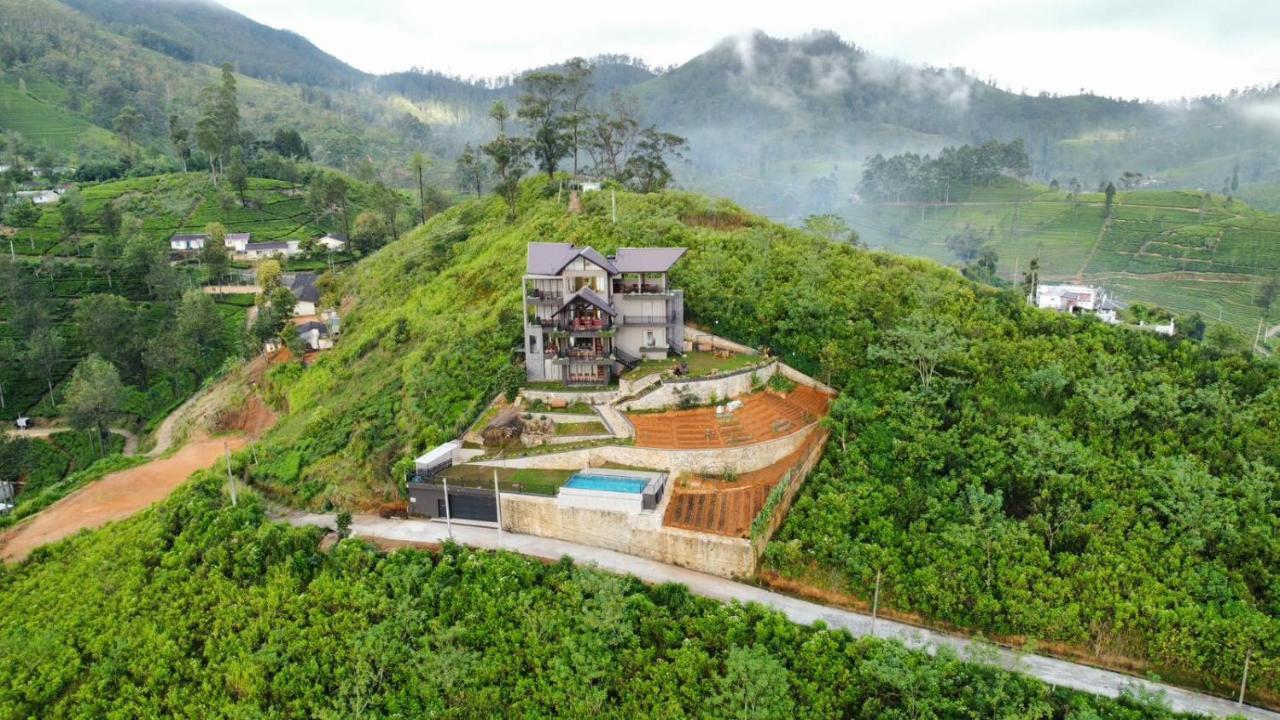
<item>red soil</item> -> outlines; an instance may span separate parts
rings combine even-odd
[[[786,395],[769,392],[758,393],[741,398],[744,406],[733,413],[717,416],[713,408],[677,410],[654,414],[627,415],[636,428],[636,445],[640,447],[671,449],[702,449],[741,446],[765,441],[789,435],[825,415],[830,398],[826,394],[804,386],[799,386]]]

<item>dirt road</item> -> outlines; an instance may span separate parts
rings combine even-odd
[[[43,438],[61,432],[79,432],[70,426],[54,426],[34,428],[22,430],[14,429],[8,431],[9,437],[22,438]],[[108,428],[108,432],[122,436],[126,440],[121,454],[128,456],[136,454],[139,443],[139,437],[131,432],[122,428]]]
[[[25,559],[35,548],[67,537],[81,530],[99,527],[109,522],[125,518],[163,499],[194,472],[211,466],[223,457],[225,441],[233,452],[248,441],[242,437],[207,439],[189,444],[170,456],[133,468],[109,475],[80,489],[0,536],[0,559],[11,562]]]
[[[276,416],[256,394],[238,395],[237,388],[243,383],[258,383],[269,364],[268,360],[259,358],[247,364],[241,378],[229,377],[192,397],[163,421],[154,434],[155,444],[148,455],[157,457],[186,440],[187,444],[167,457],[159,457],[143,465],[111,474],[76,491],[0,535],[0,561],[20,561],[40,546],[62,539],[82,530],[96,528],[109,522],[126,518],[165,498],[193,473],[216,464],[223,456],[225,443],[233,452],[260,436],[274,424]],[[228,431],[240,433],[232,436],[215,436]]]

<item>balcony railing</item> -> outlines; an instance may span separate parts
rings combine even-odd
[[[675,322],[675,317],[673,313],[669,315],[627,315],[623,316],[623,325],[635,326],[642,325],[664,325]]]
[[[615,283],[613,286],[614,293],[627,294],[666,294],[668,291],[664,285],[647,283]]]
[[[560,291],[556,291],[533,289],[526,290],[526,297],[531,300],[548,302],[553,301],[561,301],[563,298],[563,293]]]
[[[610,329],[612,322],[609,318],[576,318],[560,321],[558,329],[573,332],[587,332],[600,331]]]

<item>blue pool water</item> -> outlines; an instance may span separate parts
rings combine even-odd
[[[649,480],[613,475],[582,473],[576,473],[565,483],[565,487],[588,490],[598,490],[623,493],[642,493]]]

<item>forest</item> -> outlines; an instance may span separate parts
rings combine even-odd
[[[650,585],[561,562],[548,564],[514,554],[471,551],[449,544],[435,552],[410,549],[384,554],[354,538],[320,550],[320,530],[269,522],[263,501],[244,493],[232,508],[217,472],[199,474],[165,502],[125,522],[46,548],[18,567],[0,566],[0,716],[172,718],[199,708],[202,717],[575,717],[898,718],[947,717],[1162,720],[1175,718],[1157,699],[1129,696],[1112,701],[1053,688],[1033,679],[943,651],[936,656],[906,650],[899,644],[793,624],[763,607],[701,600],[679,585]]]
[[[906,153],[886,158],[878,154],[866,160],[859,188],[861,199],[875,201],[950,202],[974,186],[989,186],[1004,178],[1023,179],[1030,171],[1031,165],[1021,139],[1006,143],[991,141],[979,146],[967,145],[943,148],[936,157]]]

